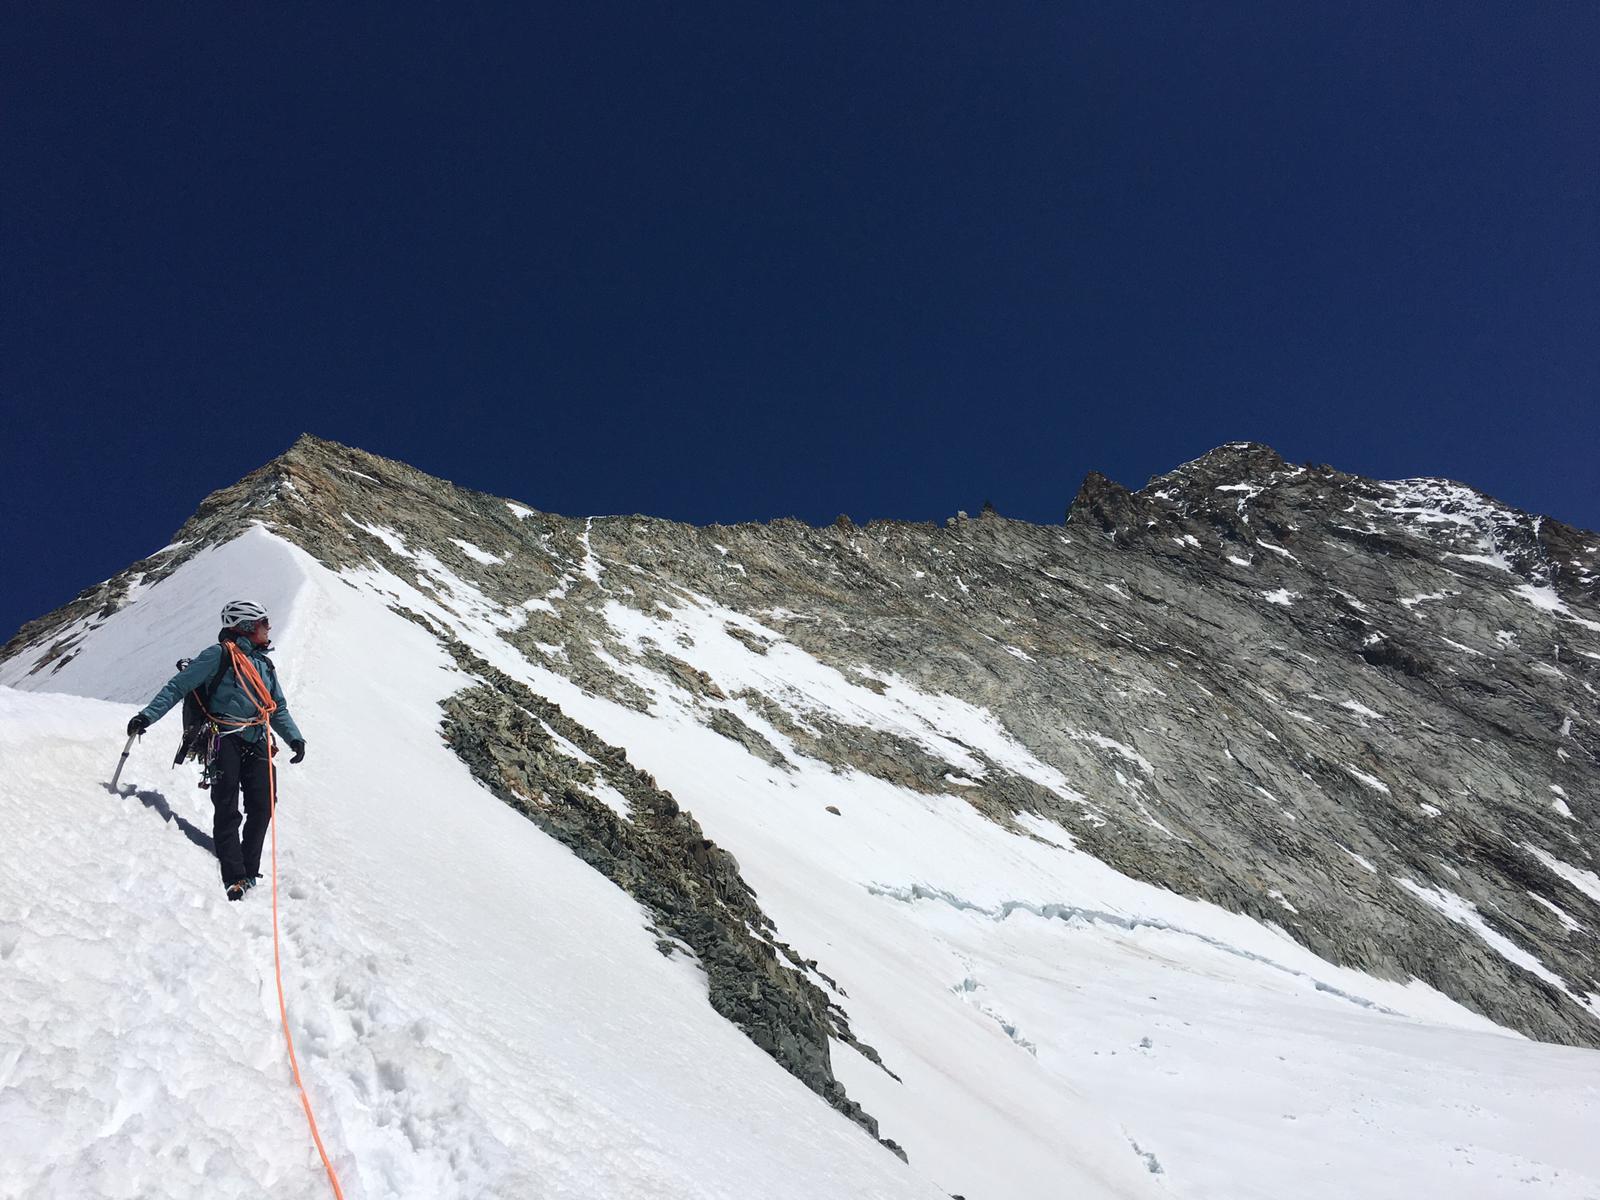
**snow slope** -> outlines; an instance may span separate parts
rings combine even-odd
[[[794,1196],[927,1197],[941,1194],[818,1100],[708,1007],[697,970],[658,954],[635,903],[477,786],[437,739],[435,701],[461,684],[433,642],[263,532],[197,558],[100,635],[57,682],[128,698],[154,692],[174,646],[198,650],[217,586],[259,594],[274,613],[284,675],[310,747],[304,767],[283,768],[280,834],[288,1003],[307,1082],[348,1196]],[[171,771],[172,721],[145,738],[123,774],[135,797],[106,795],[129,705],[0,689],[0,804],[7,832],[0,875],[0,1196],[325,1196],[328,1191],[288,1077],[271,978],[270,912],[263,894],[229,906],[211,860],[190,838],[209,833],[209,804],[188,770]]]
[[[338,576],[261,528],[194,558],[90,633],[81,652],[51,677],[28,677],[26,654],[0,672],[0,1023],[0,1196],[320,1196],[328,1192],[291,1087],[277,1023],[266,896],[228,906],[205,851],[210,806],[188,769],[170,769],[175,720],[149,734],[123,774],[134,796],[105,793],[127,715],[215,633],[212,613],[238,593],[272,610],[280,668],[310,749],[304,765],[282,768],[281,877],[289,1009],[309,1088],[349,1196],[966,1196],[970,1198],[1600,1195],[1600,1054],[1524,1041],[1423,986],[1382,981],[1325,963],[1272,927],[1127,879],[1079,850],[1052,824],[1012,834],[950,797],[933,798],[791,754],[794,770],[777,771],[702,725],[658,676],[640,678],[657,699],[647,714],[596,697],[525,659],[497,636],[509,619],[459,581],[429,588],[371,568]],[[835,1044],[835,1073],[911,1159],[907,1168],[801,1085],[709,1008],[699,968],[659,955],[638,905],[472,781],[438,736],[439,700],[469,682],[425,631],[387,609],[392,600],[427,614],[651,771],[737,860],[783,937],[838,984],[854,1030],[900,1079]],[[1066,794],[1071,788],[973,707],[889,680],[881,695],[786,646],[759,657],[725,629],[752,619],[689,600],[671,615],[607,609],[619,637],[668,643],[732,694],[744,686],[932,743],[966,744]],[[745,707],[739,715],[785,752],[785,737]]]

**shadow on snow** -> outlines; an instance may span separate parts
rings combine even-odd
[[[216,853],[212,837],[183,816],[174,812],[164,795],[160,792],[148,790],[136,790],[132,792],[145,806],[161,816],[164,822],[177,825],[187,839],[210,855]]]

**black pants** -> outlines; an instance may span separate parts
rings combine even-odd
[[[212,768],[212,797],[214,808],[213,837],[223,883],[227,885],[258,876],[262,849],[271,819],[270,754],[266,736],[256,742],[246,742],[239,733],[219,737]],[[245,817],[241,842],[239,798],[242,788]]]

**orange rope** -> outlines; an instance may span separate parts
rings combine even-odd
[[[279,933],[275,767],[273,760],[275,749],[270,732],[263,729],[267,744],[269,771],[269,825],[271,841],[272,890],[272,914],[274,949],[274,967],[280,1016],[293,1076],[314,1142],[337,1200],[344,1200],[337,1175],[323,1143],[299,1069],[288,1021],[281,971],[281,954]],[[217,718],[212,718],[240,729],[258,724],[266,727],[277,706],[254,664],[231,641],[225,644],[241,688],[259,712],[254,720],[240,722]]]
[[[275,768],[269,748],[269,790],[271,798],[270,814],[272,881],[272,902],[274,949],[274,964],[280,1015],[291,1067],[311,1133],[334,1194],[337,1200],[343,1200],[343,1195],[337,1175],[322,1141],[309,1099],[302,1080],[288,1023],[281,970],[278,911],[278,884],[275,807]]]
[[[234,720],[226,717],[210,716],[213,721],[240,729],[258,725],[266,726],[277,708],[277,704],[255,666],[248,656],[241,652],[234,641],[227,641],[224,646],[241,689],[257,709],[257,717],[247,720]]]

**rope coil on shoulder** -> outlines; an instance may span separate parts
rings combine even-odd
[[[230,731],[258,726],[266,727],[278,706],[255,665],[247,655],[238,649],[237,642],[229,641],[224,644],[231,666],[240,688],[257,711],[256,716],[246,719],[237,719],[218,715],[207,712],[207,717],[216,724],[231,726]]]
[[[230,640],[225,647],[241,689],[257,710],[256,717],[244,721],[212,716],[213,721],[231,726],[230,732],[261,725],[267,742],[270,804],[269,812],[272,874],[272,908],[274,968],[280,1014],[291,1069],[311,1134],[335,1197],[343,1200],[343,1193],[337,1176],[321,1137],[300,1071],[289,1026],[281,970],[281,954],[279,933],[275,767],[273,760],[275,750],[268,722],[278,706],[253,662]]]

